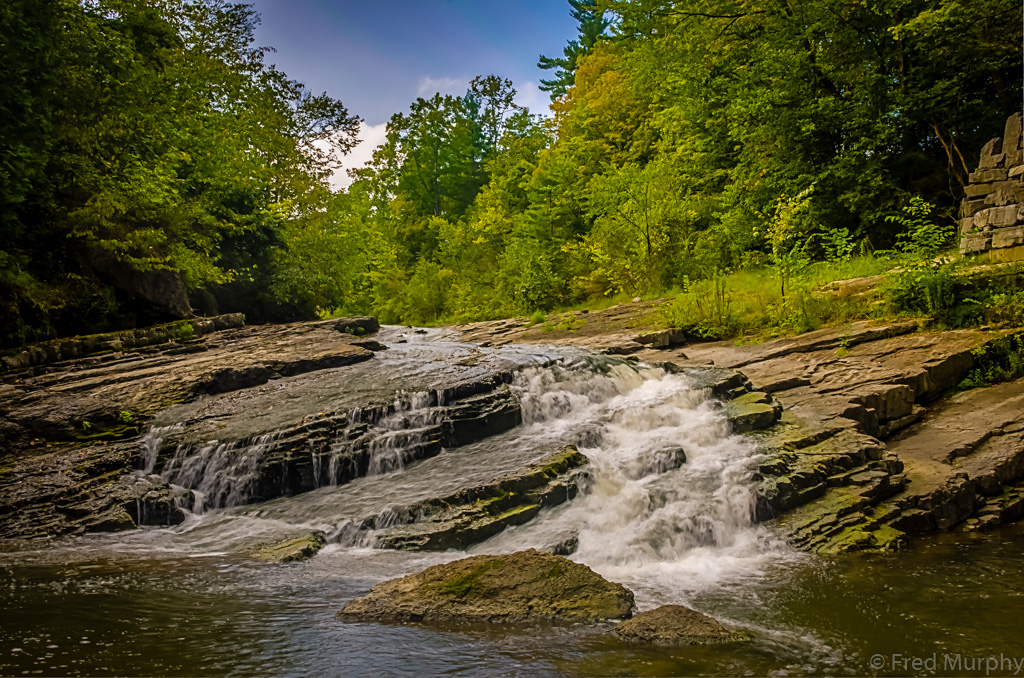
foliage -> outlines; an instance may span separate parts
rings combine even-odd
[[[897,234],[897,250],[912,257],[921,258],[935,257],[949,246],[955,230],[951,224],[942,224],[934,221],[929,217],[935,210],[934,206],[926,202],[918,196],[913,196],[902,210],[902,214],[887,216],[885,221],[899,225],[903,231]]]
[[[662,320],[708,338],[793,332],[882,313],[927,314],[941,325],[958,326],[990,315],[1010,324],[1020,318],[1013,289],[979,289],[943,253],[952,240],[952,222],[971,152],[998,132],[1021,98],[1019,5],[1008,0],[928,0],[865,2],[737,0],[568,0],[579,33],[557,58],[541,57],[553,117],[544,121],[516,105],[513,83],[494,74],[473,78],[464,95],[421,97],[388,122],[386,140],[345,192],[332,193],[326,179],[353,142],[358,121],[339,101],[307,90],[265,61],[266,49],[252,45],[257,18],[251,7],[222,0],[8,0],[0,12],[0,194],[0,309],[4,344],[143,321],[148,311],[126,300],[97,262],[112,260],[117,271],[170,271],[187,285],[191,303],[204,312],[243,311],[256,322],[345,313],[374,313],[384,323],[493,319],[574,307],[679,289]],[[885,309],[862,295],[822,294],[821,282],[891,268]]]
[[[1019,289],[1009,292],[999,292],[992,295],[985,303],[984,316],[987,321],[1000,326],[1015,327],[1024,326],[1024,290]]]
[[[189,322],[182,322],[177,327],[174,336],[175,340],[182,343],[192,341],[195,337],[195,331],[193,325]]]
[[[549,80],[541,79],[540,90],[550,92],[553,101],[563,96],[574,83],[575,73],[579,58],[591,52],[598,39],[603,35],[610,25],[610,20],[604,16],[603,12],[584,0],[568,0],[571,7],[570,13],[577,23],[579,36],[577,40],[571,40],[563,50],[563,57],[554,58],[541,55],[537,66],[545,70],[554,70],[554,77]]]
[[[887,269],[892,262],[871,256],[854,258],[842,263],[821,262],[810,265],[803,273],[797,285],[790,288],[785,301],[781,298],[781,289],[777,282],[777,272],[771,267],[746,269],[730,273],[720,272],[712,278],[690,282],[678,292],[673,300],[659,307],[657,318],[664,325],[683,329],[694,338],[725,339],[750,335],[762,339],[816,329],[826,324],[841,324],[876,316],[878,311],[869,295],[854,296],[822,291],[828,282],[876,274]]]
[[[1024,335],[1016,333],[999,336],[974,350],[975,366],[964,380],[958,386],[959,390],[966,390],[983,387],[1015,379],[1024,376]]]
[[[357,121],[336,99],[312,93],[263,60],[266,50],[252,46],[257,17],[251,6],[215,0],[91,0],[10,0],[0,11],[0,108],[0,218],[4,234],[0,302],[5,322],[0,342],[9,343],[61,333],[103,328],[117,322],[111,287],[128,271],[168,270],[178,275],[191,290],[216,289],[245,280],[255,281],[256,297],[266,299],[274,264],[272,252],[290,218],[315,212],[326,194],[325,181],[339,154],[353,145]]]
[[[932,205],[915,196],[911,198],[900,214],[887,217],[887,221],[901,225],[903,230],[897,236],[897,249],[903,256],[898,259],[898,266],[887,275],[886,294],[895,312],[929,316],[941,326],[958,327],[968,324],[979,317],[982,309],[980,303],[969,297],[972,286],[958,275],[962,262],[938,255],[949,244],[953,228],[934,222],[930,217],[934,210]]]

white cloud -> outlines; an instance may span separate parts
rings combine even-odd
[[[371,161],[374,151],[386,141],[387,122],[372,126],[360,121],[358,135],[359,143],[346,155],[342,159],[342,167],[334,172],[330,179],[331,186],[335,191],[349,187],[353,181],[348,175],[347,170],[359,168]]]
[[[518,85],[515,100],[515,104],[528,108],[531,114],[547,117],[551,117],[550,104],[550,99],[547,93],[540,90],[538,84],[532,81],[528,81]]]
[[[342,157],[342,167],[334,172],[329,180],[332,189],[336,191],[344,189],[351,185],[353,181],[348,175],[348,170],[362,167],[372,160],[373,152],[386,141],[387,123],[369,125],[361,121],[357,135],[359,142],[347,155]],[[529,109],[532,114],[550,117],[551,113],[549,106],[550,100],[546,92],[541,91],[536,82],[528,81],[518,86],[515,103]],[[435,92],[462,96],[468,87],[468,81],[459,80],[454,78],[442,78],[436,79],[428,76],[421,78],[418,87],[419,96],[432,96]]]
[[[428,98],[437,93],[444,95],[462,96],[468,88],[468,79],[461,79],[445,77],[435,79],[429,76],[423,76],[418,83],[417,95],[423,97]]]

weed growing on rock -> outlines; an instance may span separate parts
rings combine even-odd
[[[976,366],[958,386],[959,391],[989,386],[1024,376],[1024,331],[999,337],[973,350]]]

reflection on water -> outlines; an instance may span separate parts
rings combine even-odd
[[[623,645],[607,634],[609,627],[434,631],[420,626],[338,622],[333,615],[347,600],[366,591],[378,577],[348,577],[346,568],[388,576],[437,561],[429,556],[416,562],[380,551],[345,552],[336,548],[303,564],[266,566],[226,557],[162,558],[130,556],[63,564],[39,553],[6,558],[0,568],[5,585],[0,620],[0,673],[7,675],[409,675],[437,674],[504,675],[853,675],[874,674],[868,663],[872,655],[930,656],[937,654],[1020,655],[1019,620],[1024,617],[1024,573],[1019,566],[1024,530],[1017,526],[984,535],[950,534],[933,539],[901,554],[794,562],[766,571],[760,579],[712,588],[694,596],[691,603],[703,611],[751,628],[757,637],[753,643],[700,648],[644,649]]]

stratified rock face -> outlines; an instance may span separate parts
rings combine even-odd
[[[640,614],[630,620],[620,623],[615,632],[624,639],[631,642],[670,646],[716,644],[751,640],[750,634],[744,631],[731,631],[726,629],[716,620],[703,614],[680,605],[667,605]]]
[[[467,547],[495,535],[509,526],[529,522],[542,508],[560,504],[574,497],[588,459],[573,446],[567,447],[520,472],[481,486],[464,490],[448,496],[419,503],[399,512],[398,521],[407,523],[386,529],[377,536],[380,546],[409,550],[441,550]]]
[[[262,561],[283,563],[294,562],[308,559],[317,554],[326,543],[326,535],[321,531],[313,531],[304,535],[270,544],[260,544],[249,549],[248,554],[257,559]]]
[[[367,595],[349,602],[337,616],[344,619],[392,622],[488,623],[577,623],[630,618],[633,606],[633,594],[622,585],[609,582],[588,568],[563,557],[531,550],[506,555],[494,556],[476,556],[450,563],[431,567],[419,573],[379,584]]]

